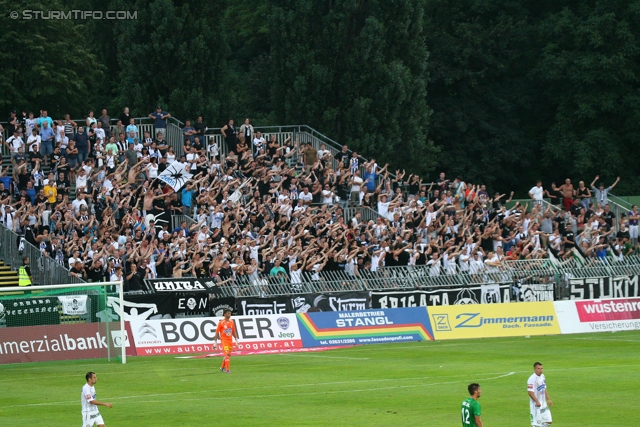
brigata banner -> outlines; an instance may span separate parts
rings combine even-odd
[[[572,300],[615,298],[627,298],[640,297],[639,280],[639,276],[635,275],[631,276],[618,276],[612,277],[590,278],[569,279],[570,295]]]
[[[297,314],[300,325],[300,331],[304,347],[318,347],[414,341],[433,340],[433,333],[427,312],[425,308],[418,307],[412,308],[385,309],[335,312],[310,312]]]
[[[131,329],[138,356],[170,354],[179,354],[209,352],[213,351],[213,340],[218,323],[221,318],[203,318],[146,320],[131,320]],[[302,347],[302,342],[295,314],[282,314],[279,315],[238,316],[233,317],[241,342],[240,346],[233,349],[238,351],[275,350],[284,350]]]
[[[506,302],[510,301],[511,284],[491,284],[466,287],[450,288],[440,288],[432,290],[427,290],[400,292],[372,292],[372,308],[395,308],[425,306],[448,305],[486,304]]]
[[[492,304],[445,306],[428,307],[434,329],[436,340],[471,338],[559,334],[560,330],[553,302],[534,302],[530,303]]]
[[[590,300],[578,301],[555,301],[555,307],[563,334],[633,330],[640,330],[640,298],[623,298],[619,299]]]
[[[109,345],[112,357],[119,355],[122,342],[122,336],[119,323],[110,323],[108,334],[106,323],[93,323],[33,326],[0,328],[0,364],[12,363],[33,362],[95,358],[107,358]],[[128,355],[135,355],[135,351],[130,344],[129,333],[125,333],[127,351]]]

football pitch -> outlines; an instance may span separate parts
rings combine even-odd
[[[0,426],[72,426],[81,424],[80,400],[85,372],[97,372],[97,400],[113,403],[113,408],[100,408],[107,427],[124,426],[325,426],[460,426],[460,404],[468,395],[466,388],[470,382],[479,382],[482,388],[482,418],[486,427],[504,427],[529,426],[529,407],[526,384],[535,361],[543,362],[552,406],[553,426],[638,426],[640,421],[637,393],[640,385],[640,331],[595,334],[409,343],[361,346],[320,352],[231,357],[231,375],[219,372],[220,358],[133,357],[124,365],[103,360],[87,360],[0,366]]]

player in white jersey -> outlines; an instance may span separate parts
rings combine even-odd
[[[105,406],[111,408],[113,404],[109,403],[106,403],[96,400],[96,392],[94,386],[97,380],[97,375],[93,372],[88,372],[85,377],[87,382],[83,387],[82,390],[81,400],[82,408],[83,427],[92,427],[96,425],[99,427],[105,427],[103,419],[99,411],[98,406]]]
[[[530,411],[531,423],[533,427],[544,427],[549,426],[552,422],[552,417],[549,407],[554,405],[549,397],[547,390],[545,377],[543,373],[543,365],[539,362],[534,363],[534,364],[534,373],[528,378],[528,392],[530,399]]]

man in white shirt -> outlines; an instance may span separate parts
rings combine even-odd
[[[387,201],[387,196],[383,193],[380,197],[380,201],[378,201],[377,206],[378,214],[383,217],[387,218],[389,211],[389,207],[390,203],[388,202]]]
[[[13,131],[13,135],[6,140],[5,144],[8,148],[12,154],[16,154],[21,146],[24,150],[24,143],[22,139],[19,135],[19,133],[17,129]]]
[[[356,169],[351,180],[351,201],[359,205],[360,203],[360,190],[362,185],[364,181],[360,176],[360,171]]]
[[[33,129],[31,135],[30,134],[27,140],[28,153],[29,152],[39,152],[41,143],[41,136],[39,135],[35,129]]]
[[[97,380],[97,375],[93,372],[88,372],[85,377],[87,382],[82,388],[81,401],[82,407],[83,427],[92,427],[96,425],[99,427],[105,427],[104,421],[99,411],[98,406],[104,406],[110,408],[114,405],[110,403],[102,402],[96,400],[95,384]]]
[[[96,137],[97,140],[103,142],[105,141],[105,135],[106,137],[105,131],[102,127],[102,124],[99,120],[96,125],[95,131]]]
[[[325,204],[329,205],[333,203],[334,196],[334,192],[332,191],[331,190],[329,184],[325,184],[324,188],[322,192],[323,200],[323,204]]]
[[[73,200],[72,205],[75,215],[79,215],[82,206],[89,208],[88,207],[87,202],[86,202],[84,193],[78,193],[77,198]]]
[[[264,137],[262,137],[261,133],[259,130],[256,134],[255,138],[253,140],[254,151],[256,155],[258,154],[259,150],[264,148],[265,146],[266,141]]]
[[[531,423],[533,427],[548,427],[552,422],[552,417],[549,408],[553,404],[548,394],[546,384],[546,379],[543,373],[543,366],[539,361],[534,364],[534,373],[528,378],[528,392],[530,399],[530,411]]]
[[[534,203],[542,205],[543,201],[543,197],[544,191],[542,185],[542,181],[538,180],[536,184],[536,186],[532,187],[529,192],[529,196],[535,201]]]
[[[299,200],[303,202],[304,205],[309,205],[312,203],[313,199],[313,194],[309,192],[309,188],[304,186],[303,191],[303,192],[299,194]]]

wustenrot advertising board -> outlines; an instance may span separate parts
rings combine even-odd
[[[336,312],[315,312],[301,313],[297,315],[300,323],[300,331],[304,347],[319,347],[415,341],[433,340],[433,333],[427,312],[424,307],[385,309]]]
[[[518,336],[556,334],[560,334],[560,328],[553,301],[543,302],[500,304],[457,305],[428,307],[434,330],[436,340]]]
[[[189,353],[209,352],[213,351],[213,340],[218,323],[221,318],[208,317],[206,318],[139,320],[131,320],[131,329],[134,343],[138,343],[136,349],[138,355],[184,354]],[[240,340],[240,345],[233,350],[244,351],[285,351],[295,348],[302,348],[302,342],[295,314],[283,314],[277,315],[269,314],[254,316],[237,316],[233,317]]]
[[[587,300],[579,301],[555,301],[556,312],[560,320],[560,326],[563,334],[631,330],[640,330],[640,298],[622,298],[618,299]]]

